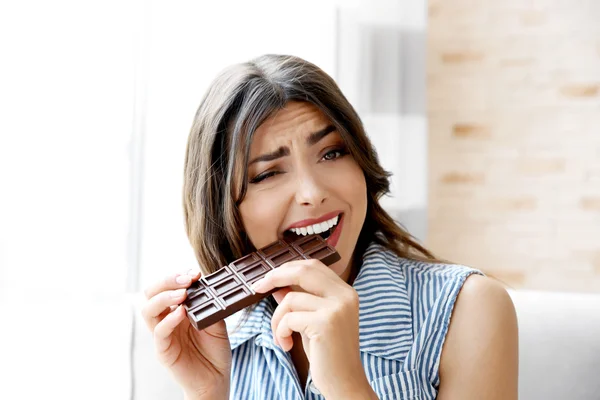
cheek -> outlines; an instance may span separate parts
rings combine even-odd
[[[263,247],[277,239],[277,234],[279,226],[285,215],[285,205],[283,200],[278,196],[274,196],[270,193],[258,193],[249,193],[240,205],[240,213],[244,227],[249,238],[253,245],[257,248]]]
[[[344,174],[336,179],[338,183],[339,192],[343,194],[344,198],[348,200],[356,209],[357,206],[360,210],[363,206],[366,210],[366,183],[363,171],[353,159],[344,170]]]

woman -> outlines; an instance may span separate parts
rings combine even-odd
[[[329,267],[315,260],[292,261],[269,273],[254,288],[257,292],[278,291],[246,310],[240,326],[234,327],[222,321],[198,332],[190,324],[181,305],[185,298],[185,289],[200,276],[195,272],[173,275],[147,288],[143,316],[154,336],[157,355],[184,391],[186,399],[475,399],[517,399],[517,324],[513,304],[504,288],[475,269],[440,262],[396,224],[377,202],[389,190],[388,174],[382,169],[357,114],[332,79],[319,68],[297,57],[267,55],[229,68],[215,79],[199,107],[189,136],[186,154],[183,197],[187,234],[204,275],[290,232],[297,235],[320,232],[338,252],[342,259]]]

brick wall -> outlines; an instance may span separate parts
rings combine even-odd
[[[600,291],[600,0],[495,1],[487,0],[429,0],[427,90],[429,133],[429,184],[427,245],[439,256],[482,269],[516,288],[576,291]]]

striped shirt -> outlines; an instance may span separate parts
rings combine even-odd
[[[441,352],[456,298],[466,278],[473,273],[483,274],[477,270],[459,265],[426,263],[400,258],[380,245],[372,243],[367,249],[363,257],[363,264],[353,284],[359,296],[359,329],[360,353],[366,376],[371,386],[380,399],[435,399],[439,386],[439,371]],[[324,399],[312,382],[309,370],[306,386],[302,388],[290,355],[274,345],[270,321],[274,310],[267,299],[263,299],[251,313],[245,324],[236,331],[232,332],[236,324],[231,319],[227,320],[232,351],[231,399],[250,399],[320,400]]]

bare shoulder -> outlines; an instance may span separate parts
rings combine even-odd
[[[437,398],[441,400],[458,398],[465,399],[516,399],[518,386],[518,325],[514,305],[506,289],[494,279],[478,275],[471,275],[464,283],[455,304],[443,349],[440,364],[440,389]]]
[[[453,319],[459,314],[469,310],[472,313],[482,313],[490,317],[491,321],[496,321],[500,318],[509,318],[516,317],[514,306],[509,294],[503,286],[497,281],[492,278],[474,274],[468,277],[464,283],[456,302]]]

